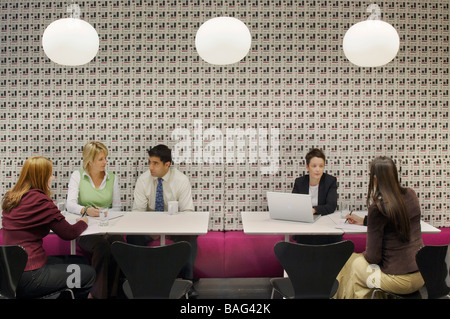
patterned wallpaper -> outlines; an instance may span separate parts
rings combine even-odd
[[[95,27],[100,37],[100,49],[96,58],[88,64],[77,67],[64,67],[51,62],[42,51],[41,38],[46,27],[54,20],[67,17],[66,8],[72,1],[2,0],[0,7],[1,22],[0,113],[0,189],[2,195],[15,183],[24,159],[34,155],[44,155],[53,160],[56,177],[54,184],[55,201],[65,200],[70,173],[81,166],[83,145],[90,140],[101,140],[110,150],[108,168],[119,175],[123,210],[131,210],[133,190],[137,177],[147,169],[147,149],[161,142],[173,148],[176,166],[192,180],[195,209],[211,212],[210,230],[242,230],[240,211],[267,211],[266,191],[291,191],[295,178],[305,173],[304,156],[311,147],[323,148],[328,157],[326,171],[338,178],[339,204],[365,210],[368,164],[375,156],[386,155],[395,159],[400,166],[402,183],[414,189],[419,194],[424,220],[435,226],[450,226],[449,81],[449,15],[449,1],[378,1],[384,20],[396,28],[400,37],[400,51],[395,59],[384,67],[360,68],[350,63],[343,54],[342,39],[348,27],[367,18],[366,9],[370,1],[297,1],[267,0],[239,1],[163,0],[159,1],[127,0],[76,1],[81,7],[81,17]],[[215,66],[202,61],[195,49],[195,34],[200,25],[208,19],[223,15],[239,18],[248,26],[252,35],[252,45],[248,56],[238,63],[228,66]]]

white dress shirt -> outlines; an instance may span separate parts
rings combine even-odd
[[[191,189],[191,185],[188,177],[175,168],[170,167],[166,175],[163,176],[163,184],[164,210],[168,211],[168,201],[178,201],[178,209],[180,212],[187,211],[194,211]],[[155,205],[156,189],[158,182],[158,178],[151,175],[150,170],[146,170],[137,180],[134,193],[134,198],[133,211],[155,211]]]
[[[81,178],[80,172],[81,171],[77,170],[72,173],[69,183],[68,188],[68,193],[66,205],[66,210],[70,213],[79,214],[84,206],[78,204],[79,185]],[[112,206],[111,211],[121,211],[121,204],[119,182],[118,183],[119,177],[115,174],[113,189],[113,193]],[[105,176],[99,188],[102,189],[106,186],[106,182],[109,177],[108,173],[105,170]],[[84,170],[83,177],[87,175],[91,184],[95,189],[95,186],[90,176]]]
[[[312,205],[314,207],[318,205],[318,197],[319,185],[315,185],[317,186],[310,186],[309,189],[309,194],[311,195]]]

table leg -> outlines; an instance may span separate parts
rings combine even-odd
[[[76,239],[72,239],[74,240],[71,240],[70,245],[70,251],[72,255],[75,255],[76,253]]]
[[[290,240],[290,236],[289,234],[285,234],[285,242],[289,242]],[[288,276],[285,270],[283,270],[284,277],[287,278]]]
[[[165,235],[164,234],[160,236],[160,244],[161,246],[165,246]]]

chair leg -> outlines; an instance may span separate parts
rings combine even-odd
[[[378,288],[373,288],[372,291],[371,299],[374,299],[376,294],[377,293],[381,293],[385,298],[389,298],[387,297],[391,294],[389,292],[382,290],[384,289]]]
[[[272,288],[271,297],[271,299],[274,299],[275,290],[276,289]]]
[[[377,289],[374,289],[372,290],[371,299],[374,299],[375,294],[377,291]]]
[[[67,289],[67,290],[70,294],[72,299],[75,299],[73,291],[71,289]]]

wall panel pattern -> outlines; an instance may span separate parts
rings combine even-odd
[[[365,210],[368,164],[375,156],[386,155],[395,159],[400,166],[402,183],[414,189],[419,194],[424,220],[436,226],[450,226],[449,81],[449,21],[450,11],[448,1],[379,1],[383,19],[395,26],[400,36],[400,51],[395,59],[384,67],[361,68],[351,64],[342,53],[342,38],[350,26],[367,18],[366,9],[370,1],[292,1],[272,0],[236,1],[122,0],[79,1],[83,18],[95,27],[100,37],[100,49],[96,59],[81,67],[65,67],[54,64],[44,54],[40,41],[45,28],[53,21],[67,16],[66,9],[69,1],[28,1],[2,0],[0,7],[1,22],[0,113],[0,188],[2,196],[16,181],[23,161],[30,156],[43,155],[52,159],[57,178],[54,183],[55,201],[65,200],[70,173],[81,166],[81,153],[84,144],[90,140],[100,140],[109,147],[109,169],[120,175],[121,195],[124,210],[131,209],[134,186],[138,176],[147,169],[147,148],[160,143],[168,144],[174,151],[176,166],[191,178],[195,208],[211,212],[210,230],[242,230],[240,212],[267,210],[265,191],[291,191],[295,177],[304,174],[304,155],[312,146],[324,149],[328,157],[326,171],[339,179],[339,204]],[[239,63],[229,66],[208,65],[197,55],[194,44],[197,29],[207,19],[222,15],[234,16],[246,23],[252,34],[252,45],[249,55]]]

